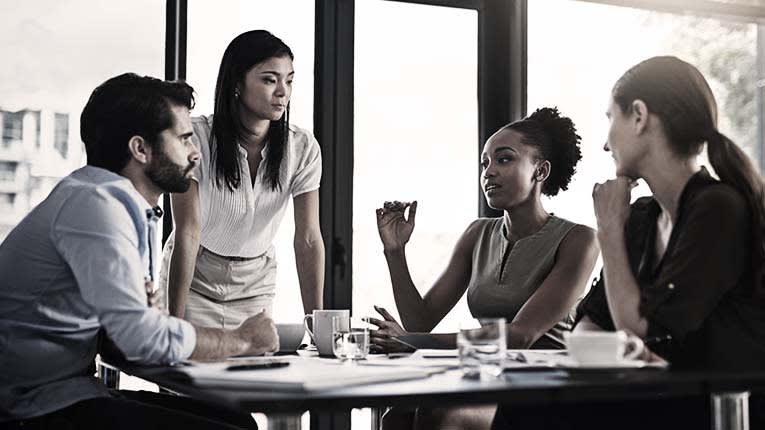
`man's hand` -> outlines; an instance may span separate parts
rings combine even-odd
[[[145,282],[145,289],[147,296],[147,303],[150,308],[154,308],[159,310],[167,315],[167,311],[162,304],[159,297],[158,291],[154,289],[153,281],[146,279]]]
[[[279,349],[279,340],[274,323],[271,318],[266,315],[265,311],[261,311],[260,313],[244,321],[235,331],[236,335],[241,339],[248,343],[249,347],[244,353],[244,355],[259,355],[268,352],[277,352]]]

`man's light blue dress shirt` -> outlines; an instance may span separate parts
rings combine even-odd
[[[29,418],[45,414],[86,399],[110,394],[93,376],[92,369],[101,328],[130,361],[148,364],[170,364],[184,360],[190,356],[196,344],[196,330],[187,322],[164,314],[148,307],[144,281],[150,274],[150,247],[157,217],[149,217],[151,207],[126,178],[104,169],[86,166],[63,179],[45,200],[21,221],[0,246],[0,421]]]

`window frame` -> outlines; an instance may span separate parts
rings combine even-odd
[[[326,250],[325,293],[324,302],[326,307],[352,309],[352,215],[353,182],[354,12],[355,0],[315,0],[314,132],[321,146],[323,155],[323,173],[320,192],[320,219]],[[482,143],[502,125],[525,116],[527,107],[527,0],[378,0],[386,1],[477,10],[478,17],[478,135],[475,143],[477,159],[479,160]],[[765,6],[734,5],[711,0],[698,0],[692,7],[682,0],[570,0],[670,12],[722,16],[756,23],[765,16]],[[186,41],[188,0],[166,0],[165,79],[186,79]],[[758,25],[758,74],[765,83],[765,32],[762,25]],[[761,169],[765,171],[765,152],[763,146],[765,131],[765,109],[761,102],[758,122],[760,148],[758,161]],[[477,216],[499,216],[498,212],[488,207],[478,184],[475,191],[480,195]],[[164,197],[167,215],[164,219],[163,241],[172,230],[169,197]],[[765,101],[765,84],[757,88],[760,100]]]
[[[320,192],[320,218],[326,250],[325,289],[324,301],[327,308],[352,309],[352,253],[353,159],[354,24],[355,13],[353,0],[316,0],[316,49],[314,130],[323,151],[323,174]],[[480,159],[481,144],[501,126],[526,114],[526,22],[527,0],[380,0],[476,10],[478,18],[478,135],[475,142],[476,160]],[[479,186],[475,189],[479,196],[478,216],[496,216],[497,212],[488,207]]]

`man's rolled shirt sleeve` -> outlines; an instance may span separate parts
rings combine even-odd
[[[192,325],[187,322],[164,314],[158,310],[148,307],[144,283],[144,276],[147,270],[139,252],[141,244],[146,242],[145,214],[130,201],[132,196],[120,194],[121,190],[100,188],[95,192],[75,193],[64,204],[59,212],[51,234],[54,243],[75,277],[84,301],[91,306],[110,339],[123,353],[128,360],[146,364],[171,364],[187,359],[193,351],[196,341],[196,332]]]

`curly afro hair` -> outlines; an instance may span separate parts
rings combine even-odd
[[[549,161],[551,165],[550,174],[543,184],[542,193],[549,196],[556,196],[560,190],[566,190],[575,171],[575,166],[581,158],[580,143],[581,138],[577,133],[575,126],[571,119],[561,115],[556,106],[552,108],[544,107],[535,111],[525,118],[507,125],[503,129],[513,130],[521,134],[523,143],[536,148],[540,159]]]

